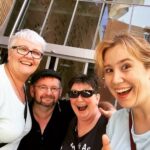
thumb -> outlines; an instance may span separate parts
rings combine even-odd
[[[102,137],[102,143],[103,145],[102,150],[111,150],[110,143],[110,141],[107,135],[105,133]]]
[[[109,115],[109,111],[105,111],[103,108],[99,108],[99,110],[101,113],[103,115],[108,118],[111,117]]]

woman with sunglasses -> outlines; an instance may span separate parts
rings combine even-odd
[[[136,37],[130,34],[121,34],[114,37],[112,41],[104,41],[98,45],[96,52],[96,66],[98,73],[104,80],[106,85],[112,94],[117,100],[118,102],[123,108],[115,113],[110,119],[108,123],[107,129],[107,133],[108,137],[106,135],[103,137],[103,141],[104,145],[103,150],[150,150],[150,45],[144,38]]]
[[[69,83],[69,87],[70,91],[69,90],[68,94],[70,98],[70,101],[72,108],[76,115],[76,116],[72,121],[69,128],[68,132],[61,148],[61,150],[80,150],[84,149],[89,150],[100,150],[102,146],[101,140],[102,134],[106,133],[105,132],[105,128],[107,123],[107,119],[103,116],[101,114],[98,107],[100,99],[100,95],[99,82],[96,76],[90,76],[81,74],[72,78]]]
[[[29,131],[31,128],[31,119],[29,111],[27,104],[27,97],[26,97],[24,85],[26,81],[32,73],[36,70],[39,65],[43,55],[44,49],[45,51],[46,44],[45,40],[38,34],[36,32],[29,29],[24,29],[20,31],[19,31],[10,37],[8,44],[8,58],[6,63],[0,65],[0,149],[5,150],[16,150],[22,137],[26,135]]]

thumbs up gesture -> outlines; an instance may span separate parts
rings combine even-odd
[[[107,135],[105,133],[102,137],[102,142],[103,146],[101,150],[111,150],[110,141]]]

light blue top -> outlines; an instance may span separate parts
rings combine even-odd
[[[113,114],[108,123],[107,128],[107,134],[109,137],[111,141],[111,146],[112,150],[131,150],[130,146],[130,142],[129,125],[129,110],[127,109],[122,109]],[[132,125],[131,134],[132,132],[133,139],[136,144],[136,150],[150,150],[150,131],[147,132],[142,134],[135,134],[133,126],[135,125]]]

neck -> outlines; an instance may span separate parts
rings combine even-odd
[[[51,108],[51,110],[48,106],[48,108],[43,106],[36,103],[34,103],[33,106],[33,115],[34,113],[37,117],[42,119],[47,118],[52,115],[54,108]]]
[[[78,136],[80,137],[86,134],[87,133],[95,126],[101,115],[102,114],[98,111],[96,114],[92,114],[94,115],[89,118],[90,119],[84,120],[78,119],[77,122],[78,120],[77,126]]]
[[[150,110],[149,108],[150,104],[147,103],[150,103],[150,102],[148,99],[146,104],[143,104],[145,105],[141,107],[137,107],[132,109],[133,119],[135,133],[140,134],[141,134],[145,132],[150,130],[150,125],[149,127],[150,123]]]
[[[38,105],[35,103],[34,102],[33,109],[33,114],[35,119],[38,123],[40,125],[41,133],[43,133],[48,123],[51,118],[54,108],[50,109],[40,105]]]
[[[26,81],[19,78],[19,77],[15,75],[7,63],[4,67],[5,67],[5,70],[8,77],[9,78],[12,85],[14,89],[16,94],[20,101],[21,100],[23,103],[25,100],[25,96],[23,87],[25,82]]]

